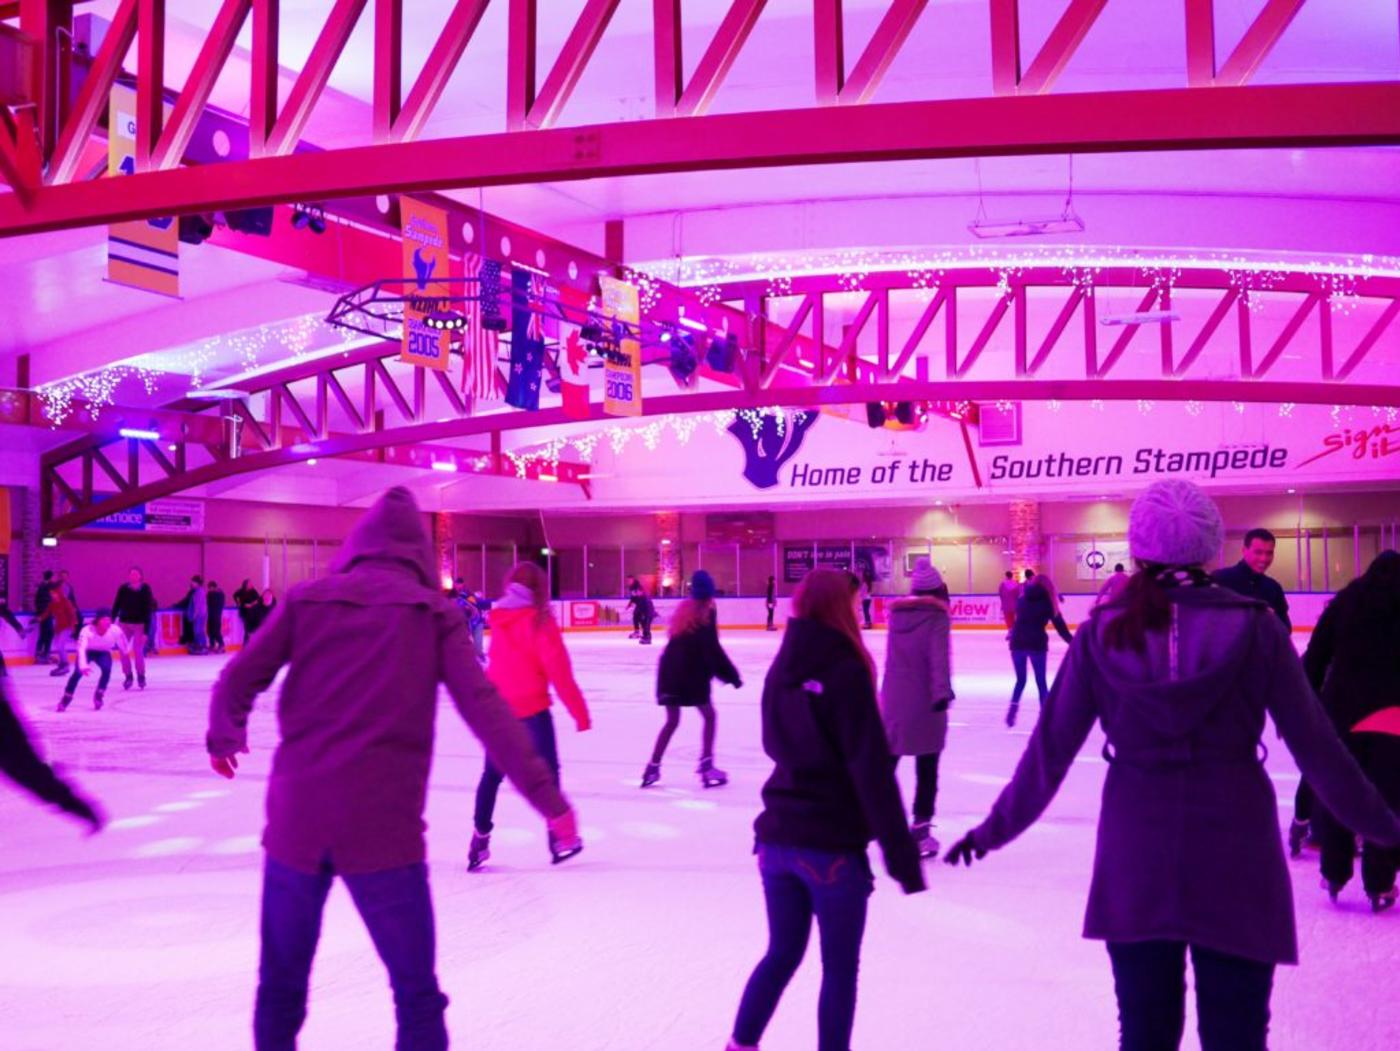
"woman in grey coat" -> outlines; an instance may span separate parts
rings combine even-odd
[[[893,756],[914,756],[916,768],[912,831],[922,857],[935,857],[940,845],[931,832],[937,792],[939,760],[946,741],[949,707],[954,697],[951,682],[949,592],[939,572],[926,557],[918,560],[911,578],[913,595],[893,602],[889,617],[889,636],[880,701],[882,718]]]
[[[1010,842],[1036,820],[1050,802],[1097,719],[1105,732],[1106,776],[1084,935],[1107,943],[1118,1000],[1122,1049],[1142,1051],[1177,1048],[1184,1027],[1185,959],[1189,949],[1194,971],[1202,1051],[1264,1051],[1274,967],[1298,961],[1293,904],[1274,791],[1263,764],[1265,715],[1269,716],[1325,806],[1368,839],[1387,845],[1400,843],[1400,822],[1348,753],[1311,688],[1282,623],[1265,604],[1213,585],[1202,567],[1218,555],[1224,529],[1215,503],[1188,481],[1154,483],[1132,506],[1128,538],[1138,570],[1117,603],[1097,608],[1076,635],[1017,770],[987,819],[948,851],[947,862],[968,862]]]

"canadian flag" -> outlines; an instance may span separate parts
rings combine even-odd
[[[588,352],[581,340],[580,330],[578,326],[565,322],[560,325],[560,352],[558,357],[561,383],[562,407],[568,417],[581,420],[590,418],[588,374]],[[588,303],[587,295],[573,289],[562,289],[561,296],[563,303],[569,308],[568,313],[571,318],[584,316]]]

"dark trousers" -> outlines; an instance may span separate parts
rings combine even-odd
[[[1046,679],[1047,650],[1023,650],[1013,649],[1011,653],[1016,677],[1016,681],[1011,700],[1011,704],[1018,704],[1027,682],[1027,663],[1029,662],[1034,674],[1040,701],[1043,705],[1049,691]]]
[[[1183,1034],[1185,1007],[1185,968],[1187,944],[1173,941],[1149,941],[1132,943],[1107,943],[1119,1008],[1121,1051],[1177,1051]],[[1202,1051],[1266,1051],[1270,996],[1275,965],[1246,959],[1193,945],[1189,948],[1195,979],[1198,1028]]]
[[[862,613],[865,627],[869,628],[873,626],[871,612],[873,601],[871,598],[863,598],[861,601]]]
[[[1295,796],[1294,820],[1301,822],[1311,821],[1314,813],[1315,795],[1305,780],[1300,780]]]
[[[774,620],[775,618],[776,604],[770,603],[766,607],[766,629],[772,629],[775,627]]]
[[[931,821],[934,816],[938,786],[938,775],[941,752],[915,756],[916,784],[912,809],[913,820],[917,823],[925,823]],[[896,766],[900,757],[895,757]]]
[[[1346,744],[1366,774],[1392,809],[1400,809],[1400,737],[1381,733],[1354,733],[1347,735]],[[1322,846],[1321,869],[1323,877],[1335,885],[1344,885],[1353,877],[1356,848],[1354,832],[1341,824],[1323,805],[1317,805],[1313,811],[1314,830]],[[1397,871],[1400,867],[1400,849],[1383,847],[1366,841],[1361,851],[1363,888],[1368,895],[1382,894],[1395,886]]]
[[[666,704],[666,719],[655,743],[651,759],[652,764],[659,765],[680,722],[682,705]],[[708,703],[703,705],[694,706],[702,718],[702,758],[713,758],[717,725],[717,718],[713,704]]]
[[[88,653],[88,661],[100,670],[100,678],[97,686],[97,690],[105,690],[109,684],[113,668],[113,660],[110,652],[102,651],[92,651]],[[68,679],[65,688],[65,694],[72,696],[82,678],[82,674],[75,663],[73,672]]]
[[[493,815],[500,787],[504,779],[504,775],[488,756],[477,788],[474,813],[474,828],[481,833],[489,833],[493,827]],[[559,784],[560,772],[555,731],[551,713],[547,709],[521,721],[539,755],[548,765],[554,776],[555,784]]]
[[[448,1000],[439,989],[435,974],[435,928],[426,866],[420,863],[374,873],[341,876],[389,974],[397,1021],[396,1051],[442,1051],[449,1046],[443,1015]],[[295,1051],[297,1035],[306,1015],[310,971],[319,938],[323,909],[334,875],[329,866],[312,875],[287,868],[269,857],[265,863],[261,920],[261,950],[254,1022],[255,1051]]]
[[[40,663],[48,662],[54,637],[54,622],[52,618],[40,620],[35,652],[35,660]]]
[[[649,642],[652,640],[652,627],[655,617],[654,613],[647,613],[641,615],[639,619],[639,625],[642,641]]]
[[[873,880],[868,861],[864,853],[840,853],[762,844],[758,853],[769,927],[768,950],[747,981],[732,1034],[736,1043],[747,1046],[757,1045],[785,989],[804,956],[814,915],[819,928],[822,964],[822,978],[818,1009],[818,1051],[848,1051],[854,1019],[860,951]]]
[[[208,622],[209,630],[209,640],[211,647],[222,650],[225,645],[223,630],[222,615],[211,617]]]

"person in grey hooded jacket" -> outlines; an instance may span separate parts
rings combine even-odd
[[[893,755],[915,757],[916,783],[912,809],[912,832],[922,857],[935,857],[940,845],[930,832],[937,795],[939,761],[946,741],[949,707],[954,697],[951,681],[949,594],[940,573],[926,557],[918,559],[911,580],[913,595],[894,602],[890,607],[888,644],[880,701],[882,718]]]
[[[447,1047],[443,996],[435,976],[435,930],[425,862],[424,811],[440,682],[495,764],[548,820],[551,835],[564,842],[577,841],[577,819],[521,725],[485,675],[474,655],[467,623],[437,587],[432,548],[421,514],[406,488],[389,490],[354,527],[326,577],[294,587],[223,671],[213,690],[207,745],[214,771],[231,779],[247,746],[247,723],[255,698],[289,665],[277,709],[281,737],[268,782],[260,969],[254,1021],[256,1051],[291,1051],[306,1013],[308,979],[332,878],[342,877],[389,972],[396,1008],[399,1051],[437,1051]]]
[[[1037,819],[1052,799],[1096,720],[1104,727],[1108,763],[1084,935],[1107,943],[1117,993],[1123,1050],[1142,1051],[1177,1048],[1184,1028],[1185,959],[1189,949],[1194,972],[1202,1051],[1264,1051],[1274,966],[1297,963],[1297,945],[1292,898],[1273,787],[1262,762],[1266,714],[1327,807],[1349,826],[1380,844],[1400,844],[1400,822],[1345,748],[1306,678],[1281,621],[1266,604],[1213,585],[1202,567],[1219,554],[1223,532],[1219,511],[1201,489],[1181,479],[1155,483],[1137,499],[1130,514],[1129,542],[1138,570],[1118,602],[1097,608],[1078,630],[1017,770],[985,821],[947,851],[948,863],[966,863],[1010,842]]]

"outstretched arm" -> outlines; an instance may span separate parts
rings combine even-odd
[[[247,750],[247,724],[256,696],[270,685],[279,671],[291,658],[293,605],[287,604],[277,609],[224,668],[212,691],[208,732],[206,740],[208,752],[214,760],[228,759]],[[225,776],[232,777],[232,763],[225,769],[215,762],[215,769]]]
[[[11,702],[9,676],[0,675],[0,771],[35,797],[87,822],[93,831],[99,830],[105,822],[92,804],[77,794],[41,757],[30,740],[27,731]]]

